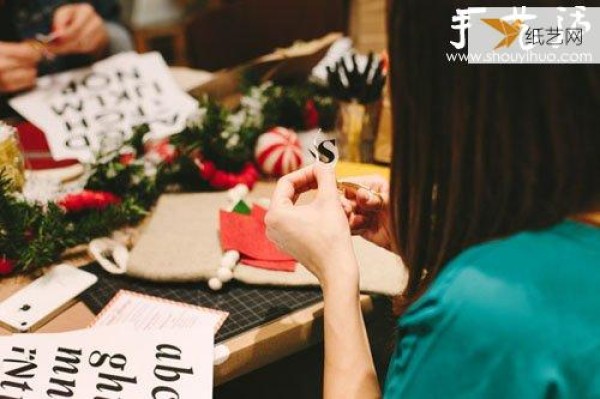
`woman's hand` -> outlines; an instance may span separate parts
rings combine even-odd
[[[42,57],[42,53],[26,43],[16,43],[0,42],[0,93],[11,93],[31,88],[35,86],[37,75],[37,65],[40,61]]]
[[[355,191],[349,190],[344,190],[344,198],[342,202],[346,211],[349,224],[353,234],[360,235],[364,238],[384,248],[391,249],[392,237],[390,225],[389,194],[389,184],[387,180],[382,177],[377,175],[344,179],[344,181],[353,182],[368,188],[372,191],[361,188]],[[373,191],[380,195],[373,195]]]
[[[283,250],[293,256],[310,270],[319,280],[323,288],[324,300],[324,327],[325,347],[324,398],[370,398],[381,397],[359,300],[359,283],[358,267],[353,250],[350,227],[337,188],[334,168],[318,162],[312,165],[282,177],[279,181],[272,198],[270,208],[266,216],[267,236]],[[312,189],[317,189],[316,197],[306,205],[295,204],[300,194]]]
[[[270,208],[265,218],[268,238],[275,243],[278,247],[292,256],[309,269],[319,280],[324,289],[333,282],[343,282],[345,286],[358,287],[358,269],[353,250],[350,228],[336,186],[335,171],[329,166],[316,163],[315,164],[282,177],[278,183],[272,198]],[[303,205],[296,204],[299,195],[312,189],[317,189],[316,197],[310,203]]]
[[[109,42],[108,34],[103,19],[98,15],[93,6],[87,3],[79,3],[75,4],[68,4],[60,7],[55,11],[53,19],[53,31],[60,35],[53,43],[48,46],[48,50],[55,54],[65,55],[66,54],[86,54],[91,55],[97,58],[101,57],[107,49]]]

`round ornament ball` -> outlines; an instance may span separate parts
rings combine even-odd
[[[255,155],[256,161],[262,172],[268,175],[277,177],[285,175],[298,169],[302,166],[302,151],[301,144],[295,132],[289,129],[281,127],[276,127],[260,135],[255,148]]]

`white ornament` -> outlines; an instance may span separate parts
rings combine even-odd
[[[208,284],[211,290],[216,291],[222,290],[223,284],[217,277],[214,277],[209,279]]]
[[[230,281],[233,277],[233,273],[231,269],[226,267],[220,267],[217,271],[217,277],[222,283],[226,283]]]
[[[255,155],[256,163],[265,174],[272,176],[282,176],[299,169],[302,165],[302,151],[301,144],[296,133],[289,129],[281,127],[275,127],[261,135],[258,139],[255,149]]]

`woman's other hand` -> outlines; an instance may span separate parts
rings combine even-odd
[[[58,38],[47,47],[53,53],[62,55],[69,54],[84,54],[91,55],[97,58],[101,57],[107,50],[109,42],[109,37],[103,20],[98,14],[92,5],[85,3],[78,3],[74,4],[68,4],[60,7],[55,11],[53,19],[53,31],[59,34]]]
[[[381,176],[375,175],[371,176],[367,176],[344,179],[346,181],[358,184],[369,189],[361,188],[357,190],[344,190],[344,198],[342,202],[348,218],[348,222],[353,234],[361,236],[377,245],[387,249],[391,248],[392,239],[389,203],[389,182]]]
[[[333,283],[341,282],[347,287],[357,287],[359,278],[356,260],[354,255],[350,229],[336,185],[335,171],[328,166],[317,163],[282,177],[278,182],[271,201],[271,205],[265,219],[267,227],[267,235],[278,247],[292,256],[306,267],[317,277],[324,289]],[[317,190],[315,198],[308,204],[298,205],[296,202],[300,194],[313,189]]]
[[[16,43],[0,42],[0,93],[11,93],[31,88],[35,86],[37,75],[37,64],[41,61],[42,54],[32,46],[26,43]]]

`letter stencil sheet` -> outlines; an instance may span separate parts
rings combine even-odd
[[[26,119],[44,131],[52,156],[55,160],[76,159],[85,162],[93,159],[93,155],[101,149],[114,149],[131,136],[134,126],[148,123],[152,138],[161,138],[184,130],[188,118],[198,107],[198,102],[178,87],[161,55],[157,53],[137,54],[132,52],[119,54],[98,62],[89,67],[40,77],[34,90],[9,100],[10,105]]]
[[[190,398],[208,399],[212,397],[214,332],[210,327],[181,330],[137,331],[127,325],[94,328],[66,333],[44,334],[22,334],[0,338],[0,397],[32,399],[60,398],[64,397],[83,398],[97,397],[131,399],[159,397],[176,392],[181,399]]]

